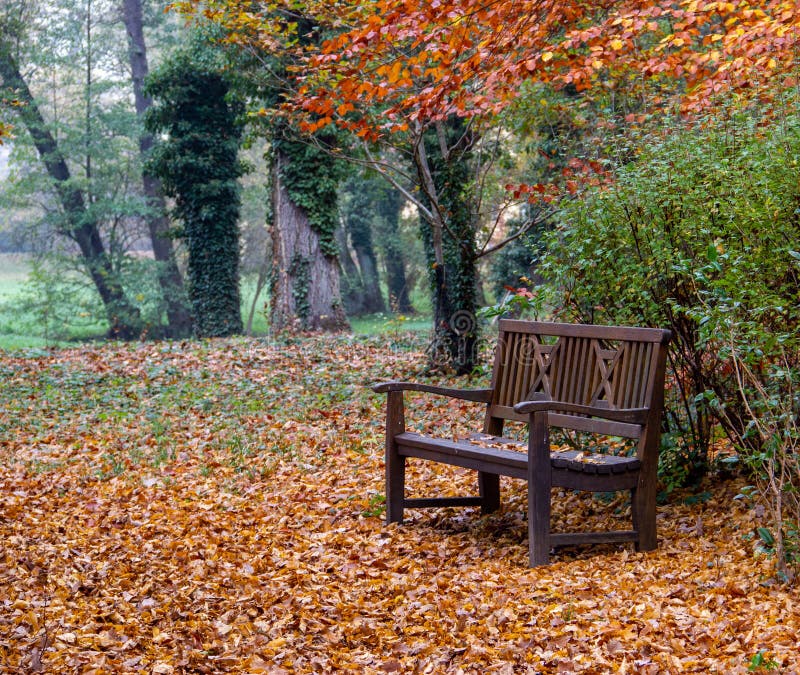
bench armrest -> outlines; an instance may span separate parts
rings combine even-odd
[[[549,401],[523,401],[514,406],[515,413],[524,414],[530,414],[540,412],[553,412],[585,415],[620,422],[636,424],[645,424],[649,412],[648,408],[613,409],[582,405],[551,400]]]
[[[377,393],[384,393],[400,391],[410,391],[431,393],[468,401],[487,403],[491,401],[493,389],[456,389],[416,383],[411,382],[393,381],[374,384],[372,390]]]

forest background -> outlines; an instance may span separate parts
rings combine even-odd
[[[700,503],[736,476],[736,499],[763,514],[746,537],[780,584],[793,584],[800,561],[800,393],[800,311],[798,49],[800,16],[794,3],[613,2],[431,3],[180,3],[167,13],[161,2],[74,0],[54,7],[30,0],[5,0],[0,11],[0,160],[4,299],[0,335],[6,349],[26,348],[22,358],[52,358],[30,347],[69,347],[72,340],[202,339],[268,335],[268,345],[319,344],[313,333],[381,332],[396,356],[420,340],[404,332],[409,325],[425,332],[425,346],[415,354],[425,376],[484,376],[493,320],[500,315],[667,327],[673,331],[660,471],[663,502],[688,489]],[[759,650],[750,665],[767,667]]]

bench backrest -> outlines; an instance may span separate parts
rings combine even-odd
[[[492,378],[493,398],[487,410],[487,431],[492,432],[505,420],[528,421],[513,411],[513,406],[518,402],[530,400],[552,400],[612,409],[633,408],[654,408],[658,417],[662,406],[667,343],[670,338],[670,331],[657,329],[567,324],[510,320],[501,320]],[[555,426],[610,435],[639,438],[643,432],[641,425],[602,420],[573,415],[550,414],[550,423]]]

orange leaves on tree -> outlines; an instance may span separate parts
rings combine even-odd
[[[686,79],[687,89],[684,106],[688,110],[697,110],[710,104],[714,94],[726,89],[736,89],[752,95],[781,88],[787,75],[797,68],[796,52],[800,43],[800,4],[783,0],[773,0],[765,3],[742,2],[738,3],[684,1],[679,3],[653,2],[646,10],[626,2],[615,3],[611,14],[598,25],[598,31],[569,31],[561,47],[572,49],[597,49],[602,64],[617,63],[634,70]]]
[[[609,183],[612,177],[609,171],[598,161],[573,158],[561,170],[560,180],[547,184],[540,183],[534,184],[508,184],[504,187],[514,200],[526,199],[530,203],[541,202],[547,204],[554,202],[565,193],[569,195],[574,195],[587,186],[594,186]]]
[[[705,2],[698,0],[603,0],[594,4],[572,0],[459,0],[377,0],[370,2],[323,0],[259,4],[241,0],[211,0],[203,5],[210,18],[227,26],[230,40],[276,53],[289,49],[294,59],[295,92],[283,110],[298,119],[302,128],[312,133],[333,123],[367,140],[410,129],[417,134],[429,124],[453,116],[492,118],[516,99],[524,83],[532,81],[572,87],[582,92],[623,83],[645,94],[651,80],[658,91],[642,99],[653,105],[670,102],[668,80],[680,83],[670,89],[681,92],[684,111],[697,111],[711,104],[717,94],[732,87],[749,96],[769,97],[795,81],[800,40],[800,4],[788,0]],[[289,14],[304,15],[328,38],[300,45],[296,23],[285,18]],[[563,180],[566,192],[576,192],[589,174]],[[587,180],[604,180],[597,172]],[[643,121],[639,112],[632,122]]]
[[[571,83],[583,89],[592,83],[592,72],[614,64],[634,70],[687,78],[689,92],[687,107],[707,104],[709,94],[726,87],[760,90],[778,85],[797,68],[796,54],[800,43],[800,4],[777,0],[761,3],[739,3],[656,0],[648,4],[627,0],[603,3],[604,13],[597,13],[585,3],[533,1],[493,3],[491,11],[482,11],[481,3],[469,0],[452,9],[441,2],[434,8],[421,3],[383,2],[393,29],[386,34],[414,38],[414,48],[423,50],[426,58],[435,53],[437,65],[425,71],[430,78],[424,92],[403,90],[404,105],[434,115],[452,112],[471,114],[485,110],[486,98],[501,106],[515,95],[524,79]],[[403,51],[400,39],[370,44],[373,51],[413,61],[413,55]],[[441,109],[454,101],[460,102],[456,109]]]

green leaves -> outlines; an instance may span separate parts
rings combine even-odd
[[[779,125],[762,121],[751,111],[732,112],[725,120],[709,119],[701,129],[668,130],[643,149],[638,160],[621,168],[614,188],[591,192],[586,202],[568,206],[558,235],[551,238],[551,252],[546,267],[551,279],[562,287],[562,300],[568,311],[584,320],[605,323],[647,323],[671,328],[675,336],[671,348],[671,383],[667,391],[666,444],[661,455],[661,477],[667,488],[693,481],[707,466],[707,455],[715,439],[724,435],[735,446],[741,465],[757,479],[761,495],[771,503],[772,525],[757,532],[775,561],[779,575],[787,576],[786,566],[797,562],[800,480],[797,392],[800,388],[800,286],[797,208],[800,195],[794,158],[800,153],[800,116],[790,113]]]
[[[711,423],[714,418],[731,438],[744,438],[749,417],[743,392],[736,381],[731,358],[737,357],[762,378],[771,378],[769,365],[781,354],[797,354],[800,317],[798,294],[796,206],[799,194],[796,171],[788,160],[800,151],[800,120],[795,115],[772,127],[742,113],[721,123],[710,118],[702,129],[676,131],[675,125],[649,141],[637,161],[621,168],[614,187],[590,192],[587,200],[567,206],[558,232],[550,238],[551,252],[544,268],[561,289],[568,311],[586,321],[670,326],[676,336],[673,351],[673,381],[667,418],[685,452],[702,458],[711,440]],[[761,443],[748,437],[746,443]]]

